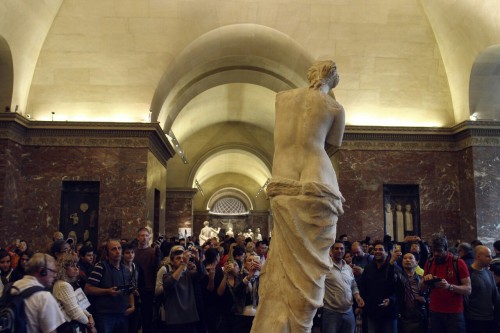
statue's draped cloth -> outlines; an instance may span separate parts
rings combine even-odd
[[[323,184],[314,182],[304,183],[287,179],[273,178],[266,188],[270,200],[274,223],[273,235],[269,254],[260,277],[259,296],[260,300],[252,328],[252,333],[310,332],[313,318],[317,308],[322,306],[323,302],[325,275],[331,265],[329,251],[336,234],[336,223],[339,215],[343,214],[341,194],[338,189],[333,189]]]

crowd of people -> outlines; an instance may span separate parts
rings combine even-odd
[[[72,238],[64,239],[61,233],[55,233],[53,243],[47,251],[33,254],[26,240],[21,240],[0,251],[0,292],[18,294],[30,288],[37,288],[25,301],[28,332],[110,332],[237,333],[250,332],[259,301],[259,277],[266,260],[270,239],[255,241],[242,235],[210,238],[200,245],[196,239],[160,238],[152,243],[150,229],[140,227],[133,241],[110,239],[98,249],[74,243]],[[408,236],[403,243],[392,242],[389,238],[372,242],[368,239],[351,243],[344,234],[333,243],[330,252],[332,266],[325,280],[324,307],[318,310],[313,331],[351,333],[406,332],[410,333],[445,332],[500,332],[499,320],[500,306],[500,240],[494,243],[494,257],[489,248],[476,241],[449,247],[445,235],[434,235],[428,244],[415,236]]]
[[[461,243],[449,248],[447,238],[441,234],[435,234],[428,244],[416,236],[409,236],[401,243],[392,242],[389,237],[372,243],[368,240],[351,243],[344,237],[334,243],[330,252],[334,266],[326,276],[324,306],[320,312],[322,332],[412,333],[466,333],[479,333],[500,332],[500,241],[496,241],[493,246],[494,257],[491,250],[476,240],[470,243]]]

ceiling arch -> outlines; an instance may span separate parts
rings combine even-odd
[[[248,123],[264,129],[269,133],[273,133],[274,129],[274,111],[275,91],[262,86],[250,84],[232,83],[223,85],[219,85],[209,89],[199,94],[186,104],[186,105],[178,115],[172,127],[177,139],[181,142],[200,131],[214,124],[225,122],[237,122]]]
[[[473,64],[470,76],[469,100],[471,119],[475,120],[480,119],[495,120],[499,120],[500,110],[500,43],[489,47],[482,51],[477,57]]]
[[[286,35],[276,30],[255,24],[237,24],[222,27],[211,31],[203,35],[190,44],[176,59],[174,63],[163,76],[157,88],[151,104],[153,119],[157,119],[165,131],[169,131],[178,114],[186,104],[198,94],[217,85],[239,82],[250,83],[263,86],[274,91],[278,91],[305,85],[304,76],[314,59],[300,45]]]
[[[265,156],[254,148],[242,145],[225,145],[207,152],[202,158],[200,158],[192,169],[189,178],[189,183],[191,187],[196,187],[195,179],[201,184],[210,178],[220,174],[230,173],[241,174],[253,180],[258,184],[263,185],[271,175],[271,163],[265,157]]]

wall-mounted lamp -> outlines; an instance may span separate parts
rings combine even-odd
[[[474,112],[474,113],[470,115],[469,119],[472,121],[477,121],[478,118],[477,113],[478,112]]]

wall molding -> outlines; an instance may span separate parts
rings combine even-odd
[[[63,122],[31,121],[16,113],[2,113],[0,117],[0,139],[10,140],[24,146],[57,146],[66,147],[70,146],[83,147],[141,148],[148,148],[158,159],[162,164],[166,166],[167,161],[175,155],[175,151],[158,123],[113,123],[91,122]]]
[[[500,147],[500,122],[494,121],[466,121],[452,127],[446,128],[394,127],[354,126],[346,126],[344,137],[341,150],[391,150],[398,151],[402,150],[419,151],[457,151],[472,147]]]

